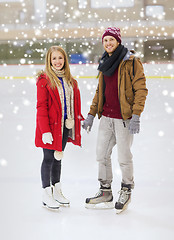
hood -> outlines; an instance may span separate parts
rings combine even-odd
[[[136,52],[134,50],[130,50],[130,52],[129,50],[125,56],[124,55],[123,61],[124,61],[128,60],[133,59],[134,55],[135,57]]]

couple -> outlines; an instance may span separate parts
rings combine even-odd
[[[63,152],[67,142],[71,142],[76,145],[81,145],[81,136],[80,132],[81,126],[80,121],[82,121],[82,126],[87,132],[91,130],[94,118],[97,113],[100,120],[98,133],[97,148],[97,159],[99,166],[99,172],[98,179],[100,183],[100,187],[99,191],[94,197],[86,199],[86,208],[114,208],[111,185],[113,177],[112,172],[111,155],[113,147],[117,144],[118,154],[118,159],[122,174],[122,178],[120,194],[118,200],[115,204],[116,213],[122,212],[126,208],[130,201],[131,197],[131,191],[134,187],[132,154],[130,150],[133,139],[133,134],[139,133],[140,127],[140,116],[143,110],[147,94],[146,81],[141,61],[131,52],[121,44],[121,36],[119,28],[109,27],[104,32],[102,36],[102,43],[105,51],[101,59],[98,67],[99,73],[99,83],[87,117],[85,120],[81,113],[80,93],[77,82],[71,75],[66,52],[60,47],[54,46],[49,49],[46,56],[46,65],[45,72],[41,72],[37,79],[37,106],[36,129],[35,146],[43,148],[43,160],[41,168],[41,175],[43,191],[43,206],[56,210],[62,205],[69,206],[70,202],[63,195],[61,189],[60,177],[61,173],[61,161],[63,157]]]

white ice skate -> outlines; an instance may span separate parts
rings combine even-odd
[[[59,208],[59,203],[58,205],[57,201],[54,200],[52,193],[52,189],[51,187],[47,187],[43,189],[43,193],[42,197],[43,207],[45,207],[51,210],[58,210]]]
[[[61,190],[61,183],[59,182],[60,183],[56,183],[55,186],[52,186],[53,192],[53,198],[58,202],[60,206],[66,206],[64,207],[70,206],[70,201],[64,197],[64,196]]]

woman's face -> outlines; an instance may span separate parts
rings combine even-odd
[[[65,59],[64,61],[64,56],[61,52],[57,51],[53,51],[51,55],[51,64],[56,70],[60,70],[64,67]]]
[[[114,37],[110,36],[105,36],[103,39],[103,46],[105,50],[109,55],[110,57],[112,54],[116,49],[119,45],[119,43]]]

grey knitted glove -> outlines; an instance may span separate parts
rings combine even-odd
[[[140,129],[140,117],[137,115],[133,114],[129,124],[129,128],[128,128],[131,134],[134,134],[139,133]]]
[[[87,132],[91,131],[92,126],[93,124],[94,116],[90,114],[88,114],[87,118],[83,121],[82,126]]]

